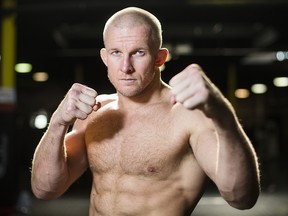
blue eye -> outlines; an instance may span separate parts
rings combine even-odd
[[[138,50],[138,52],[137,50],[135,54],[137,55],[141,55],[141,56],[145,54],[146,53],[142,50]]]
[[[112,51],[111,54],[114,55],[120,55],[120,51],[114,50],[116,51]]]

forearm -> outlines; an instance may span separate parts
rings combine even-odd
[[[239,126],[235,125],[235,128],[229,130],[229,132],[225,131],[226,134],[224,136],[222,129],[217,128],[218,138],[218,151],[216,169],[216,175],[215,180],[221,194],[231,205],[235,207],[242,208],[241,205],[245,208],[254,205],[257,199],[259,192],[259,175],[257,159],[256,155],[251,143],[242,130]]]
[[[99,104],[96,104],[97,91],[80,84],[76,83],[71,87],[53,115],[50,121],[49,127],[38,145],[34,155],[32,166],[32,179],[31,183],[33,192],[38,198],[47,199],[56,198],[64,193],[73,182],[86,170],[88,166],[85,142],[83,134],[84,134],[83,129],[81,133],[79,127],[78,130],[74,130],[74,135],[71,136],[72,132],[66,135],[69,126],[75,123],[76,120],[85,120],[91,113],[99,108]]]
[[[66,155],[64,143],[64,138],[67,130],[67,126],[60,125],[55,122],[52,116],[50,124],[47,130],[40,141],[35,151],[33,159],[32,168],[32,177],[31,181],[32,189],[35,195],[39,198],[46,199],[50,199],[55,198],[59,196],[67,189],[68,185],[69,174],[66,161]]]
[[[218,108],[213,111],[212,119],[217,133],[218,145],[215,180],[221,194],[232,206],[239,208],[248,208],[253,206],[257,199],[259,192],[259,175],[257,157],[254,149],[248,137],[247,137],[236,116],[234,110],[228,101],[224,98],[221,100],[216,100],[213,106]],[[221,94],[216,97],[222,97]]]

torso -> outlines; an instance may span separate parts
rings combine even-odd
[[[90,216],[106,215],[113,216],[119,215],[172,216],[190,215],[203,192],[204,183],[206,178],[194,157],[189,141],[190,134],[185,125],[184,119],[181,119],[179,112],[188,112],[180,105],[176,105],[172,106],[169,102],[165,102],[147,105],[130,112],[125,112],[118,107],[116,100],[104,106],[90,116],[86,131],[85,138],[90,168],[93,174],[93,182],[91,196]]]

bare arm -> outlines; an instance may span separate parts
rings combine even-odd
[[[194,132],[190,140],[195,155],[200,165],[206,173],[216,184],[222,196],[231,206],[241,209],[251,208],[255,204],[259,194],[259,176],[257,158],[252,145],[242,128],[231,105],[205,75],[198,65],[191,65],[174,77],[170,82],[173,92],[175,96],[174,101],[181,102],[187,109],[199,109],[202,113],[202,123],[196,133]]]
[[[74,181],[87,169],[88,165],[85,145],[84,141],[83,128],[81,128],[79,123],[75,124],[73,130],[67,134],[67,130],[69,125],[73,124],[76,119],[86,119],[90,113],[98,108],[96,104],[95,99],[97,94],[94,90],[79,84],[74,84],[69,91],[66,96],[52,116],[49,126],[39,143],[35,151],[32,166],[31,186],[35,196],[41,199],[51,199],[56,198],[63,194]]]

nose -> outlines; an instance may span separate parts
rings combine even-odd
[[[123,63],[122,61],[121,71],[124,73],[132,73],[134,69],[133,70],[133,66],[129,55],[127,55],[123,57]]]

